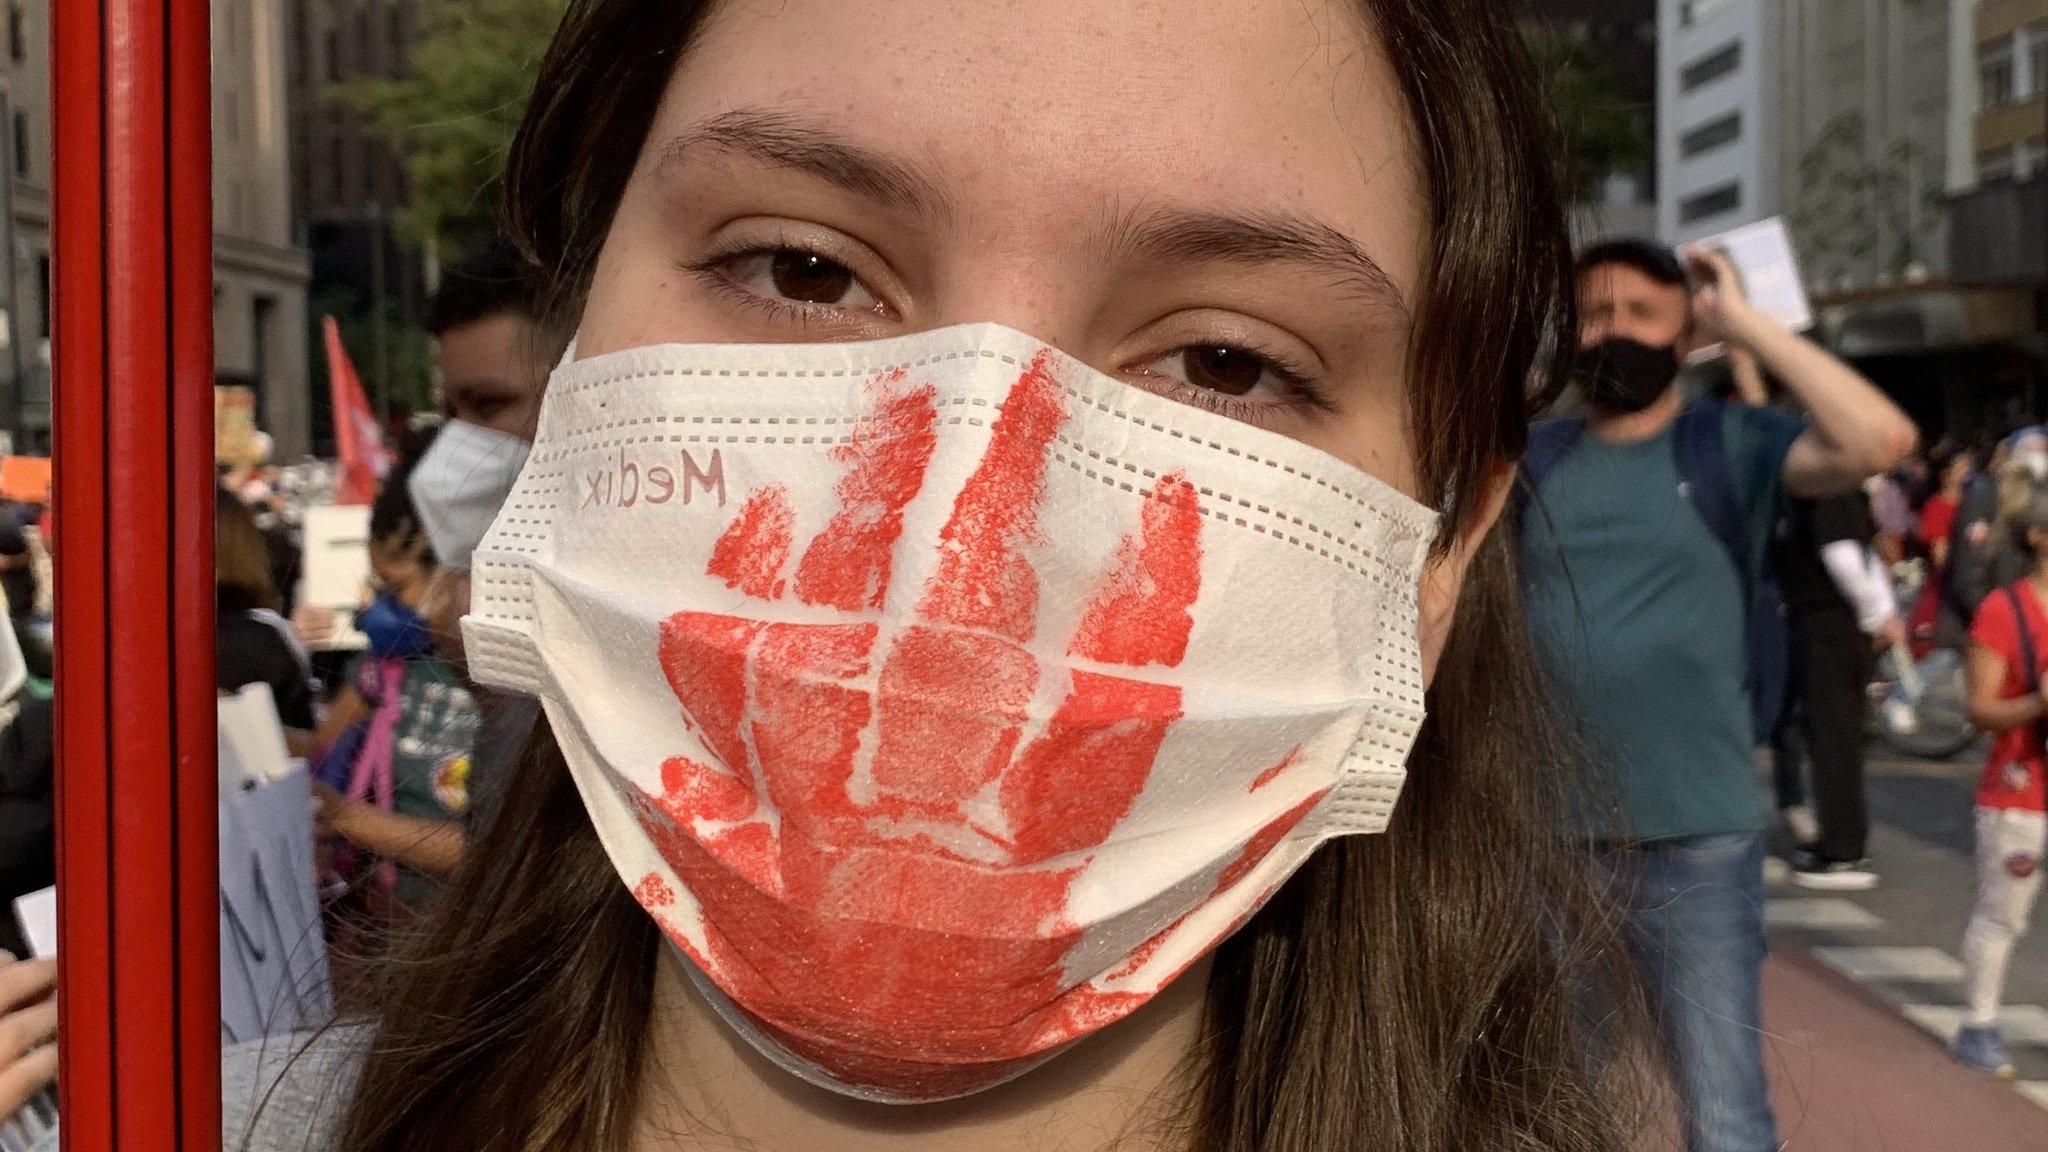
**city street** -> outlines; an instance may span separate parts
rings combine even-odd
[[[1884,882],[1872,892],[1827,895],[1795,888],[1774,868],[1768,912],[1775,952],[1767,972],[1765,1019],[1781,1134],[1791,1152],[1865,1152],[1943,1148],[2014,1152],[2048,1151],[2048,935],[2037,933],[2022,942],[2014,958],[2002,1024],[2021,1077],[2012,1085],[1977,1076],[1953,1062],[1942,1048],[1960,1013],[1960,943],[1972,895],[1971,802],[1980,762],[1974,750],[1949,763],[1892,760],[1875,748],[1868,781],[1874,826],[1870,855]]]

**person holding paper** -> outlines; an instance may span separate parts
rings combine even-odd
[[[1522,467],[1531,493],[1520,526],[1527,612],[1556,689],[1619,793],[1619,811],[1583,830],[1599,847],[1616,896],[1627,906],[1635,958],[1664,1027],[1689,1147],[1697,1152],[1766,1152],[1777,1147],[1760,1045],[1764,799],[1756,782],[1752,748],[1777,724],[1786,655],[1764,553],[1783,492],[1816,497],[1847,492],[1909,453],[1917,435],[1905,416],[1856,371],[1748,304],[1727,256],[1709,250],[1680,255],[1653,240],[1623,239],[1594,244],[1577,257],[1579,384],[1587,412],[1538,425]],[[1751,356],[1811,417],[1750,405],[1688,404],[1676,378],[1691,351],[1718,342]]]
[[[384,862],[369,873],[376,896],[395,896],[396,906],[379,909],[378,915],[403,915],[423,902],[460,861],[464,844],[462,816],[467,807],[470,748],[478,719],[474,698],[457,670],[434,651],[431,632],[419,609],[438,572],[406,482],[411,465],[404,461],[391,472],[371,509],[369,550],[377,597],[356,619],[370,646],[351,666],[346,685],[332,702],[314,743],[323,749],[316,766],[316,820],[321,830],[338,836]]]
[[[442,376],[447,423],[408,484],[439,568],[423,606],[440,654],[459,669],[464,666],[459,619],[469,609],[471,556],[506,498],[526,458],[546,380],[564,342],[542,321],[533,268],[507,241],[496,239],[444,270],[442,284],[430,302],[428,327],[436,338],[436,357]],[[471,764],[472,800],[467,819],[472,831],[487,817],[539,713],[534,699],[472,687],[480,715]]]

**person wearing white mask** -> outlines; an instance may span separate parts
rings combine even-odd
[[[1570,258],[1541,88],[1508,7],[1474,0],[1061,0],[954,6],[883,0],[573,0],[541,68],[505,181],[507,212],[573,345],[549,381],[534,446],[499,517],[474,549],[465,645],[475,680],[540,696],[546,714],[496,816],[367,1011],[311,1042],[228,1063],[230,1146],[339,1152],[683,1149],[1214,1152],[1612,1152],[1632,1145],[1629,1085],[1589,1061],[1575,996],[1623,954],[1558,813],[1578,784],[1517,609],[1511,541],[1497,531],[1531,411],[1561,386],[1571,327]]]
[[[549,340],[538,318],[530,268],[507,242],[494,239],[471,256],[448,266],[429,305],[428,327],[435,340],[447,424],[413,474],[410,488],[440,567],[467,574],[473,552],[510,489],[533,439],[543,389],[560,345]]]
[[[413,474],[409,489],[440,570],[422,607],[439,654],[460,669],[466,669],[458,621],[470,606],[472,553],[495,518],[530,450],[546,380],[563,343],[540,320],[532,267],[509,243],[495,238],[467,257],[448,266],[429,305],[428,328],[434,336],[447,422]],[[471,763],[470,800],[465,819],[473,835],[493,811],[508,772],[539,712],[536,700],[475,687],[480,716]]]

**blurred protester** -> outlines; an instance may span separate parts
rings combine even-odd
[[[49,695],[25,690],[27,684],[9,675],[0,684],[0,908],[9,908],[21,896],[47,888],[55,882],[53,702]],[[0,914],[0,947],[18,956],[30,952],[16,916]],[[10,619],[0,616],[0,651],[15,646]],[[0,668],[12,661],[0,653]]]
[[[1911,422],[1855,371],[1746,303],[1734,268],[1719,253],[1693,252],[1687,264],[1655,241],[1627,239],[1596,244],[1579,256],[1581,390],[1591,413],[1534,429],[1525,465],[1535,511],[1521,520],[1530,621],[1564,697],[1618,790],[1619,817],[1587,831],[1599,842],[1611,882],[1627,908],[1639,971],[1665,1028],[1691,1149],[1760,1152],[1777,1147],[1761,1054],[1762,876],[1764,811],[1751,757],[1757,728],[1774,728],[1775,716],[1753,715],[1744,620],[1758,598],[1779,489],[1816,497],[1842,493],[1900,460],[1914,444]],[[1686,354],[1717,340],[1748,354],[1812,416],[1811,424],[1766,406],[1686,404],[1676,380]]]
[[[1876,652],[1905,644],[1906,636],[1887,569],[1870,544],[1879,535],[1861,492],[1814,500],[1789,500],[1777,558],[1792,629],[1792,680],[1796,734],[1784,732],[1773,742],[1780,814],[1797,845],[1793,858],[1793,881],[1806,888],[1860,890],[1875,886],[1879,877],[1862,864],[1868,831],[1864,786],[1866,692]],[[1807,805],[1801,760],[1811,761],[1813,804]]]
[[[2048,430],[2028,425],[2006,435],[1992,448],[1986,469],[1965,485],[1946,553],[1948,579],[1945,587],[1949,600],[1966,623],[1987,595],[2018,575],[2018,570],[2008,573],[2006,581],[1995,580],[1988,551],[1994,542],[1993,524],[2002,508],[2011,507],[2014,500],[2024,505],[2025,485],[2048,480]]]
[[[376,597],[355,622],[370,642],[328,710],[317,737],[316,819],[321,829],[378,858],[375,865],[364,864],[369,910],[378,917],[397,917],[417,908],[458,864],[465,841],[462,817],[468,805],[469,752],[478,719],[474,699],[455,667],[435,653],[428,625],[419,610],[437,570],[406,481],[413,465],[405,463],[389,474],[371,510],[369,552]]]
[[[311,660],[289,623],[279,614],[280,600],[273,583],[268,545],[251,512],[241,500],[224,488],[217,488],[215,507],[216,615],[216,677],[218,690],[231,693],[258,682],[268,685],[286,732],[287,745],[294,755],[304,755],[311,749],[315,723]]]
[[[1914,493],[1919,485],[1924,466],[1917,458],[1910,458],[1891,471],[1872,478],[1867,483],[1868,515],[1875,525],[1870,545],[1885,565],[1898,564],[1907,558],[1918,527],[1914,513]]]
[[[10,501],[5,512],[0,514],[0,595],[5,595],[5,606],[31,675],[43,681],[51,680],[53,672],[53,655],[41,628],[36,626],[36,618],[44,609],[45,591],[39,570],[42,558],[38,556],[35,541],[38,505]]]
[[[2030,561],[2027,573],[1986,597],[1974,617],[1968,661],[1969,705],[1971,721],[1994,735],[1976,795],[1977,897],[1963,942],[1967,1011],[1952,1045],[1957,1056],[1974,1067],[2005,1078],[2015,1074],[1996,1024],[2006,969],[2015,943],[2023,935],[2040,888],[2043,857],[2048,851],[2048,781],[2044,781],[2043,725],[2048,709],[2048,522],[2048,492],[2036,491],[2008,523]]]
[[[413,473],[410,485],[440,571],[424,608],[442,656],[463,667],[459,619],[468,610],[470,557],[507,497],[527,456],[547,378],[564,345],[543,323],[529,266],[510,244],[496,240],[471,257],[448,267],[429,307],[429,328],[435,336],[448,420],[432,448]],[[479,690],[480,721],[472,764],[472,828],[487,816],[538,715],[538,703],[529,698]]]
[[[2027,574],[2032,563],[2016,527],[2035,496],[2048,487],[2048,435],[2034,429],[2018,435],[1990,484],[1979,486],[1989,500],[1965,500],[1966,515],[1978,517],[1959,534],[1952,533],[1949,571],[1953,597],[1969,607],[1969,616],[1994,592]]]
[[[1946,594],[1950,543],[1966,490],[1975,474],[1975,457],[1968,447],[1952,441],[1943,441],[1930,454],[1930,472],[1935,488],[1921,507],[1916,532],[1921,547],[1927,556],[1929,568],[1921,593],[1912,610],[1911,629],[1914,639],[1927,641],[1942,647],[1961,647],[1964,635],[1966,614],[1952,607]]]

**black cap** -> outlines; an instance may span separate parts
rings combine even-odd
[[[1648,237],[1626,236],[1601,240],[1581,251],[1575,261],[1575,272],[1582,276],[1592,268],[1607,264],[1620,264],[1634,269],[1662,284],[1684,286],[1688,283],[1684,267],[1675,251],[1669,246]]]

